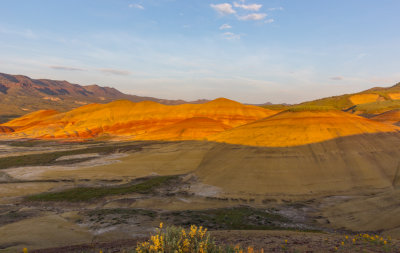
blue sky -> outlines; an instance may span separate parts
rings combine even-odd
[[[294,103],[322,97],[358,91],[375,86],[390,86],[400,81],[400,0],[338,0],[332,1],[310,0],[239,0],[233,1],[217,0],[0,0],[1,7],[0,24],[0,72],[29,75],[34,78],[45,78],[69,81],[80,84],[96,84],[115,87],[127,93],[171,99],[193,100],[203,98],[225,97],[247,103],[281,102]]]

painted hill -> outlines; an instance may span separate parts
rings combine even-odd
[[[10,133],[14,132],[14,129],[10,127],[8,127],[0,126],[0,134],[3,133]]]
[[[386,132],[395,132],[400,130],[400,127],[391,126],[341,111],[333,110],[293,110],[285,111],[267,118],[238,127],[207,138],[212,141],[253,146],[259,146],[280,147],[304,145],[314,143],[325,141],[345,136]]]
[[[400,126],[400,109],[396,109],[378,115],[371,118],[372,119],[381,122],[389,124],[392,124]]]
[[[335,108],[339,110],[346,110],[358,114],[375,114],[390,110],[396,108],[400,108],[400,83],[399,83],[391,87],[377,87],[373,88],[357,93],[338,96],[329,97],[307,102],[301,103],[301,105],[308,106],[330,106]]]
[[[199,140],[204,139],[208,136],[221,132],[231,128],[231,127],[220,122],[209,118],[203,117],[195,117],[187,119],[181,121],[167,126],[163,128],[150,132],[139,137],[140,139],[145,140]]]
[[[45,110],[52,109],[60,111],[68,111],[83,105],[93,103],[106,103],[120,99],[126,99],[134,102],[147,101],[154,101],[163,104],[182,104],[187,102],[180,100],[167,100],[148,97],[143,97],[125,94],[113,88],[107,87],[101,87],[97,85],[82,86],[77,84],[73,84],[66,81],[59,81],[44,79],[32,79],[26,76],[20,75],[12,75],[0,73],[0,106],[2,109],[0,113],[0,122],[4,122],[10,119],[26,114],[26,113],[45,109]],[[195,101],[189,103],[202,103],[205,101]]]
[[[90,138],[104,135],[115,136],[123,136],[127,138],[140,139],[147,138],[154,139],[154,136],[163,136],[167,139],[179,139],[186,138],[195,139],[204,138],[207,133],[213,133],[252,122],[272,115],[277,112],[254,106],[241,104],[224,98],[220,98],[203,104],[186,104],[170,106],[160,104],[155,102],[147,101],[136,103],[126,100],[115,101],[107,104],[91,104],[63,113],[58,113],[54,111],[41,111],[29,114],[4,124],[3,127],[12,127],[15,131],[13,136],[18,137],[53,138]]]

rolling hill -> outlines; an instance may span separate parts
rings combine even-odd
[[[245,105],[224,98],[220,98],[203,104],[164,105],[150,101],[145,101],[136,103],[126,100],[120,100],[105,104],[89,104],[67,112],[61,113],[49,110],[34,112],[1,125],[14,131],[13,136],[18,137],[45,138],[90,138],[102,136],[116,136],[134,139],[153,139],[157,138],[164,139],[202,139],[208,135],[270,116],[278,112],[251,105]]]

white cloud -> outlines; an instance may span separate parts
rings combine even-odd
[[[144,8],[142,5],[138,4],[129,4],[129,8],[134,8],[143,10]]]
[[[99,69],[99,71],[107,74],[120,75],[128,75],[132,74],[128,71],[124,70],[113,69],[103,68],[104,69]]]
[[[253,14],[249,14],[244,16],[239,16],[238,19],[241,20],[262,20],[268,15],[264,13],[251,13]]]
[[[245,10],[253,11],[257,11],[263,6],[260,4],[240,4],[236,2],[234,2],[234,7],[239,8],[241,8]]]
[[[233,9],[231,4],[227,3],[221,3],[223,4],[219,4],[213,5],[215,4],[210,4],[211,7],[220,14],[222,15],[229,14],[233,14],[237,12]]]
[[[276,20],[272,19],[268,19],[264,21],[264,23],[269,24],[274,22]]]
[[[50,68],[58,70],[71,71],[85,71],[85,69],[73,67],[65,66],[61,66],[53,65],[48,67],[50,67]]]
[[[232,26],[228,24],[224,24],[220,26],[219,29],[222,30],[227,29],[231,29],[232,27]]]
[[[283,7],[274,7],[272,8],[268,8],[269,11],[283,11],[284,10]]]
[[[241,35],[230,32],[226,32],[222,34],[224,38],[224,39],[231,40],[237,40],[241,38]]]
[[[344,77],[340,76],[337,76],[329,78],[332,80],[339,81],[340,81],[344,79]]]

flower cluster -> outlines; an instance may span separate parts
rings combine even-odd
[[[171,252],[177,253],[198,252],[202,253],[209,252],[214,252],[216,248],[215,244],[211,241],[209,233],[202,226],[198,227],[193,224],[187,232],[184,228],[172,227],[168,227],[164,230],[162,222],[158,229],[156,234],[152,236],[150,240],[139,244],[135,250],[139,253],[148,253]]]

